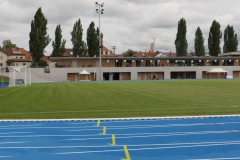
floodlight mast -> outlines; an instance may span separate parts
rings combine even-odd
[[[104,9],[102,9],[100,10],[101,7],[103,7],[104,3],[100,4],[97,2],[95,2],[96,7],[98,7],[98,9],[96,9],[96,11],[99,15],[99,38],[98,36],[99,40],[99,67],[100,81],[102,81],[102,74],[101,69],[102,65],[101,60],[101,48],[102,50],[101,41],[101,36],[100,21],[100,14],[103,14]]]

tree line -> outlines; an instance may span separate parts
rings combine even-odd
[[[99,48],[103,46],[103,35],[101,32],[101,44],[99,47],[99,30],[98,26],[95,30],[95,26],[94,22],[91,22],[88,29],[87,30],[87,35],[86,42],[82,39],[83,35],[83,30],[82,26],[81,21],[79,18],[74,24],[72,32],[70,33],[72,37],[71,39],[73,47],[73,56],[77,57],[78,56],[87,56],[92,57],[96,55],[99,56]],[[47,25],[48,21],[42,12],[41,6],[36,12],[34,16],[34,18],[31,22],[31,29],[29,35],[29,48],[33,62],[37,67],[40,60],[44,55],[44,51],[46,47],[51,41],[52,40],[47,33]],[[62,31],[61,26],[60,24],[56,26],[55,33],[55,38],[52,42],[52,48],[53,46],[52,55],[54,57],[62,57],[67,48],[65,48],[66,40],[62,38]],[[12,43],[11,40],[7,39],[9,40],[3,40],[3,45],[0,49],[5,48],[16,48],[17,46],[18,45]]]
[[[220,40],[222,38],[222,34],[221,29],[220,31],[221,25],[215,20],[214,20],[211,25],[209,33],[208,42],[209,55],[212,56],[217,56],[221,53]],[[187,56],[187,51],[188,45],[186,37],[187,29],[186,21],[183,17],[178,23],[177,35],[176,36],[175,42],[176,52],[177,56]],[[232,52],[237,52],[238,48],[238,43],[237,34],[234,29],[233,26],[228,25],[224,31],[224,38],[223,53]],[[194,45],[195,51],[195,55],[198,56],[205,56],[204,38],[201,30],[199,26],[195,33]]]
[[[94,22],[91,22],[87,30],[87,35],[86,42],[82,40],[83,32],[82,24],[79,18],[74,25],[71,34],[72,38],[71,39],[73,47],[73,56],[87,56],[92,57],[96,55],[99,56],[99,48],[103,46],[103,34],[100,35],[98,26],[95,30],[95,26]],[[35,14],[34,18],[31,22],[31,30],[29,34],[29,47],[32,58],[34,63],[37,67],[40,60],[44,55],[44,50],[51,41],[51,39],[47,33],[47,20],[42,11],[40,6]],[[220,40],[222,37],[222,33],[220,29],[220,24],[214,19],[210,28],[208,40],[208,47],[210,56],[217,56],[221,53]],[[178,23],[178,27],[176,36],[175,43],[176,52],[177,56],[187,56],[187,52],[188,44],[186,37],[187,29],[186,21],[183,17]],[[236,52],[238,48],[238,44],[237,35],[233,27],[228,25],[224,31],[224,40],[223,51],[224,53],[231,52]],[[55,31],[55,38],[52,44],[53,49],[52,54],[53,57],[62,57],[66,50],[65,46],[66,40],[62,38],[62,32],[61,25],[57,25]],[[200,27],[198,27],[195,34],[194,44],[195,52],[195,56],[205,56],[204,38]],[[14,44],[10,40],[3,40],[3,48],[18,47]],[[123,53],[124,56],[133,56],[136,52],[132,50],[129,50]],[[101,38],[101,44],[99,47],[99,38]]]
[[[96,30],[94,22],[91,22],[87,31],[87,35],[86,42],[82,39],[83,35],[83,30],[82,26],[81,21],[79,18],[74,24],[72,32],[70,33],[72,37],[71,39],[73,47],[73,56],[77,57],[78,56],[86,56],[92,57],[96,55],[99,55],[99,48],[102,47],[102,46],[102,42],[100,47],[99,45],[99,31],[98,26]],[[46,46],[50,43],[51,39],[47,33],[47,20],[42,11],[39,7],[31,23],[31,30],[29,34],[30,39],[29,40],[29,47],[30,51],[33,61],[38,67],[38,63],[40,60],[44,55],[44,50]],[[52,54],[53,57],[62,57],[67,48],[65,48],[66,40],[62,38],[62,32],[61,25],[57,25],[55,31],[55,38],[53,42],[52,40],[52,45],[53,49]],[[102,41],[103,43],[103,34],[101,34],[101,43]]]

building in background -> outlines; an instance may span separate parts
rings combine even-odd
[[[8,65],[6,63],[7,59],[7,55],[1,51],[0,52],[0,66],[2,69],[2,67],[4,68]]]
[[[29,52],[22,48],[6,48],[8,49],[4,48],[6,49],[2,49],[2,52],[6,54],[7,55],[7,59],[6,64],[8,66],[22,66],[26,65],[27,66],[31,66],[31,62],[32,62],[31,56]]]

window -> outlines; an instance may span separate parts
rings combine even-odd
[[[20,57],[21,59],[23,58],[21,57]]]
[[[25,63],[22,64],[25,66]]]
[[[0,62],[0,66],[3,66],[2,62],[1,64]]]
[[[21,51],[13,51],[13,54],[22,54]]]
[[[0,56],[0,60],[4,59],[3,58],[3,56]]]

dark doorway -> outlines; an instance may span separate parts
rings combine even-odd
[[[113,80],[119,80],[119,73],[113,73]]]
[[[103,80],[109,80],[109,73],[103,73]]]
[[[196,72],[171,72],[171,79],[196,79]]]

